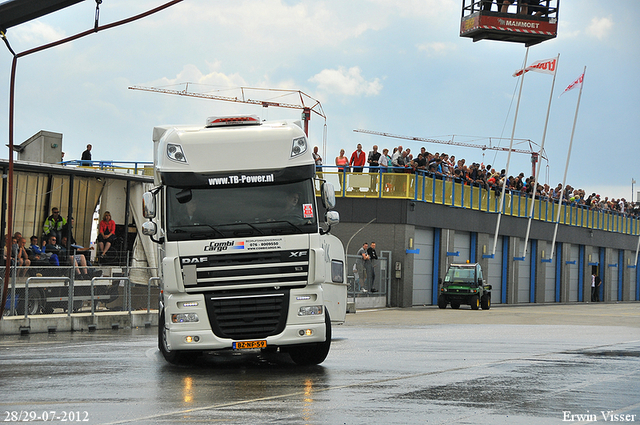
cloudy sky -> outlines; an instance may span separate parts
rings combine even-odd
[[[308,0],[186,0],[164,11],[124,26],[100,32],[68,44],[22,58],[18,60],[14,140],[17,145],[42,129],[62,133],[66,159],[78,159],[86,144],[92,143],[94,160],[151,161],[152,127],[167,124],[202,124],[208,115],[251,113],[266,119],[281,118],[299,119],[299,111],[128,90],[131,85],[183,89],[188,81],[190,90],[234,97],[239,95],[238,87],[297,89],[320,101],[326,117],[326,144],[324,119],[314,114],[310,126],[310,141],[325,152],[325,164],[332,164],[341,147],[350,154],[360,142],[368,152],[373,144],[390,148],[399,144],[417,151],[423,145],[431,152],[446,152],[471,162],[483,162],[499,169],[506,167],[506,154],[488,150],[412,142],[356,133],[353,129],[365,129],[409,136],[483,144],[509,146],[519,81],[511,75],[523,65],[526,49],[520,44],[490,41],[475,42],[459,36],[461,0]],[[573,186],[612,197],[632,197],[632,178],[639,181],[640,93],[637,0],[610,2],[586,0],[561,2],[557,38],[529,48],[529,62],[560,56],[545,150],[548,160],[542,163],[541,180],[554,185],[562,181],[579,90],[557,96],[587,68],[567,182]],[[7,37],[16,53],[93,28],[95,1],[87,1],[8,30]],[[527,73],[514,137],[540,144],[552,80],[550,75]],[[164,0],[104,0],[99,13],[102,26],[163,4]],[[11,54],[0,44],[0,137],[7,143]],[[528,154],[513,154],[509,174],[532,172]],[[294,103],[297,99],[276,92],[260,91],[249,94],[252,99]],[[227,152],[230,161],[261,161],[260,152]],[[527,142],[514,147],[529,150]]]

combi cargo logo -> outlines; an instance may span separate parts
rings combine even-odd
[[[208,245],[204,247],[204,251],[208,251],[219,252],[226,251],[230,249],[235,250],[243,250],[245,247],[245,241],[239,241],[235,242],[233,241],[226,241],[222,242],[212,242]]]

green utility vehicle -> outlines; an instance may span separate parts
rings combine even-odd
[[[451,304],[451,308],[458,309],[462,303],[470,305],[472,310],[478,310],[481,306],[483,310],[489,310],[491,303],[491,285],[485,285],[481,266],[477,263],[468,264],[451,264],[440,286],[440,293],[438,299],[438,308],[445,309],[447,304]]]

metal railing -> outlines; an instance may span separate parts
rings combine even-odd
[[[129,174],[142,175],[153,175],[153,163],[146,161],[128,162],[130,161],[104,161],[106,160],[96,161],[71,160],[62,162],[59,164],[65,166],[92,168],[98,170],[102,170],[118,172]]]
[[[339,172],[337,166],[323,166],[322,171],[318,171],[318,176],[334,184],[337,197],[404,199],[492,213],[498,213],[500,206],[500,192],[495,190],[454,181],[453,178],[427,174],[423,172],[409,173],[383,172],[382,167],[376,172],[363,172],[357,173],[349,171]],[[534,201],[533,219],[548,222],[555,222],[560,207],[559,223],[567,225],[632,235],[640,235],[640,217],[609,210],[592,209],[585,205],[566,203],[559,205],[554,199],[537,197]],[[515,217],[528,218],[531,205],[531,196],[521,192],[509,191],[505,196],[502,213]]]
[[[25,280],[24,295],[24,318],[27,319],[29,315],[29,297],[28,295],[29,283],[33,281],[45,281],[50,284],[57,282],[62,282],[67,283],[68,289],[68,307],[67,312],[69,316],[73,308],[73,283],[70,278],[66,277],[30,277]],[[12,291],[15,295],[15,281],[12,284]]]
[[[387,296],[390,279],[389,268],[390,260],[387,256],[383,256],[382,251],[373,266],[374,276],[373,282],[367,275],[367,271],[361,259],[358,255],[346,255],[347,279],[347,290],[349,298],[373,296]]]
[[[95,268],[104,272],[104,276],[93,276],[90,280],[78,279],[73,267],[38,267],[38,276],[28,276],[18,277],[18,271],[30,268],[13,266],[11,270],[11,280],[8,292],[5,315],[10,316],[24,315],[25,319],[32,315],[44,313],[49,314],[65,314],[69,316],[73,313],[90,311],[91,315],[95,316],[99,303],[103,303],[102,311],[116,310],[121,311],[127,311],[130,315],[134,309],[145,308],[148,314],[151,310],[151,293],[154,288],[159,289],[160,277],[150,277],[146,283],[133,284],[130,274],[134,270],[156,270],[149,267],[103,267]],[[136,290],[137,294],[132,294],[132,288],[136,287],[141,289],[146,285],[146,291]],[[3,279],[0,277],[0,296],[3,289]],[[49,276],[41,276],[49,273],[53,274]]]

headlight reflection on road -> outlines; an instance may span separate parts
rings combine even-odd
[[[193,379],[188,376],[183,379],[183,401],[186,403],[192,403],[193,401]]]
[[[304,395],[304,405],[302,411],[302,416],[305,422],[311,422],[313,417],[313,413],[312,404],[314,401],[312,397],[311,397],[313,389],[313,383],[311,379],[305,380]]]

